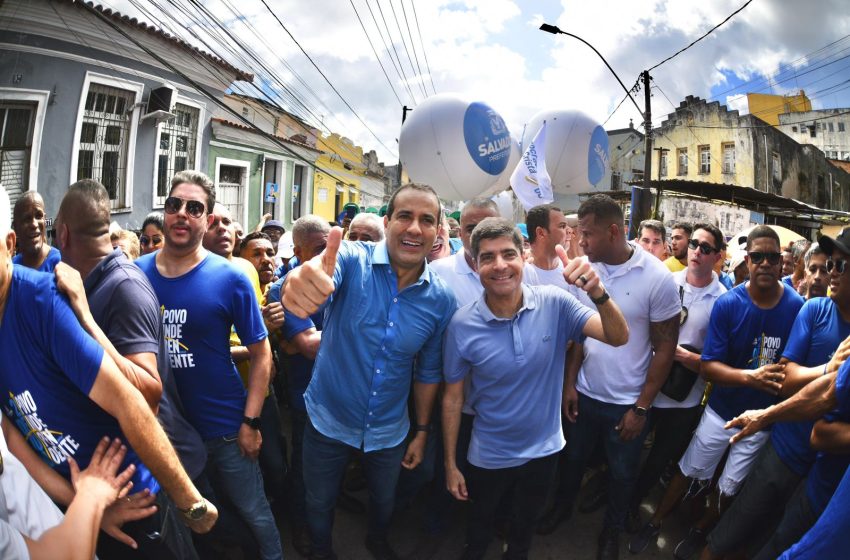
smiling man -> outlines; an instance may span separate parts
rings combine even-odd
[[[512,223],[502,218],[486,218],[477,225],[471,236],[472,253],[484,291],[481,297],[455,314],[447,331],[443,365],[447,384],[443,400],[443,420],[447,488],[460,501],[472,499],[464,560],[482,559],[492,538],[494,513],[503,497],[510,493],[511,519],[505,560],[527,559],[536,520],[545,506],[561,450],[565,444],[561,420],[561,395],[563,390],[566,349],[569,340],[583,341],[586,335],[617,347],[627,342],[629,329],[621,312],[605,290],[588,262],[577,259],[569,261],[562,246],[557,249],[564,281],[585,291],[598,308],[597,314],[560,288],[549,286],[528,286],[523,284],[522,237]],[[465,478],[456,464],[456,456],[465,378],[471,378],[467,403],[475,413]]]
[[[55,267],[61,260],[60,252],[46,243],[46,218],[43,199],[37,192],[26,192],[14,204],[12,227],[17,237],[18,253],[12,259],[13,263],[44,272],[52,272]]]
[[[400,464],[409,470],[420,464],[430,424],[430,417],[442,373],[442,335],[456,307],[454,295],[425,262],[439,230],[440,201],[431,187],[410,183],[397,189],[388,203],[385,219],[386,240],[377,244],[341,242],[342,229],[331,229],[324,252],[290,271],[282,287],[284,307],[302,319],[324,308],[322,340],[305,400],[309,418],[304,434],[303,457],[308,519],[312,540],[312,558],[335,558],[332,549],[333,512],[339,489],[339,482],[352,451],[362,449],[370,497],[370,519],[366,547],[379,560],[397,558],[386,538],[393,507]],[[405,446],[409,426],[407,403],[412,379],[416,421],[415,438]]]

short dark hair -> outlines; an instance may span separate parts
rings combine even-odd
[[[813,243],[810,247],[806,252],[804,256],[804,266],[808,266],[810,262],[812,257],[818,255],[825,255],[826,253],[820,246],[818,243]]]
[[[258,239],[264,239],[270,242],[272,241],[269,236],[261,231],[253,231],[245,236],[241,241],[241,245],[244,247],[251,241]]]
[[[482,240],[494,239],[505,237],[511,239],[521,256],[523,249],[523,241],[522,236],[514,223],[506,219],[499,217],[488,217],[481,221],[474,229],[471,235],[471,248],[473,259],[477,261]]]
[[[593,215],[595,223],[607,226],[611,224],[616,224],[621,227],[624,225],[624,217],[622,209],[618,203],[612,198],[606,195],[600,194],[596,194],[591,196],[581,204],[577,212],[578,219],[582,219],[589,215]]]
[[[395,202],[398,195],[405,190],[411,189],[432,194],[436,200],[438,209],[436,218],[438,219],[438,224],[441,224],[443,219],[442,214],[442,204],[435,190],[430,186],[417,183],[408,183],[398,188],[391,196],[387,204],[387,210],[386,215],[388,219],[391,219],[395,208]]]
[[[550,224],[550,212],[553,211],[561,212],[560,208],[557,207],[552,204],[542,204],[531,208],[527,213],[526,222],[529,239],[529,243],[534,243],[536,239],[536,228],[541,227],[548,231]]]
[[[778,233],[767,225],[758,225],[750,231],[751,232],[747,235],[746,244],[746,249],[748,252],[754,241],[761,238],[768,238],[773,239],[781,251],[781,243]]]
[[[194,170],[187,170],[176,173],[172,179],[169,196],[177,186],[183,183],[187,183],[196,185],[202,188],[205,192],[207,196],[207,203],[206,214],[212,214],[216,200],[215,186],[212,180],[202,172]]]
[[[686,232],[686,237],[690,237],[696,228],[691,224],[687,222],[674,222],[671,227],[671,231],[676,229],[680,229]]]
[[[143,231],[147,226],[152,224],[156,226],[160,231],[164,231],[164,215],[160,212],[150,212],[145,218],[142,224],[141,230]]]
[[[701,229],[711,234],[715,240],[714,247],[719,251],[725,250],[726,246],[725,238],[721,230],[715,225],[707,223],[697,223],[693,225],[693,232]],[[676,228],[675,224],[673,227]]]
[[[639,238],[644,228],[653,231],[661,236],[662,240],[666,242],[666,228],[662,222],[658,220],[652,219],[647,219],[640,222],[638,229],[638,234]]]

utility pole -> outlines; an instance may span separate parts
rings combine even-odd
[[[648,70],[644,70],[641,75],[644,92],[644,119],[645,143],[644,187],[649,195],[651,186],[651,177],[653,146],[652,131],[651,104],[651,77]],[[661,191],[660,186],[656,195],[652,218],[657,219],[659,214],[659,206]]]
[[[397,182],[399,186],[401,186],[402,172],[402,165],[401,160],[399,155],[399,159],[397,173]],[[413,110],[405,105],[403,106],[402,125],[403,125],[406,119],[407,113]]]

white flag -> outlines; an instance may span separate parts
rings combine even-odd
[[[542,204],[552,203],[554,199],[550,178],[546,169],[545,162],[546,134],[546,120],[525,151],[510,180],[510,184],[514,192],[526,211],[535,206]]]

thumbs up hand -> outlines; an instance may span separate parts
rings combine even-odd
[[[569,259],[565,250],[561,245],[556,245],[555,250],[563,265],[563,275],[566,282],[570,285],[574,285],[586,292],[591,298],[600,298],[604,292],[604,288],[599,278],[588,261],[580,258]]]
[[[290,271],[285,282],[283,294],[283,306],[297,316],[303,318],[307,318],[318,310],[334,290],[333,278],[338,251],[342,237],[342,229],[334,226],[329,233],[325,250],[313,258]]]

